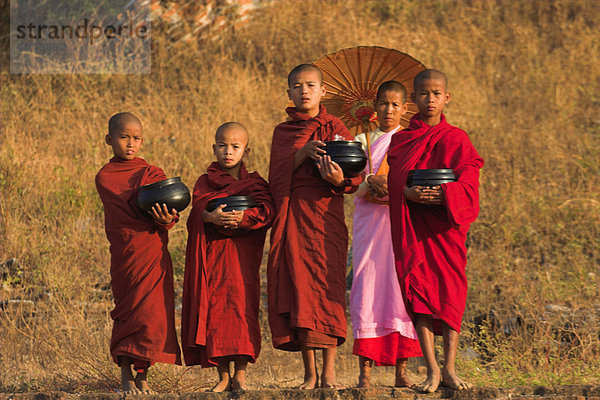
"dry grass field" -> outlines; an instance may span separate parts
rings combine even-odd
[[[1,102],[0,197],[0,392],[49,390],[104,391],[118,388],[118,370],[108,355],[111,304],[108,243],[103,230],[103,210],[94,185],[94,175],[112,154],[103,141],[109,116],[127,109],[140,117],[146,134],[141,156],[191,186],[212,160],[211,145],[215,128],[228,119],[243,122],[252,133],[249,166],[266,176],[272,128],[285,118],[287,71],[298,63],[314,61],[338,49],[362,45],[377,45],[397,49],[447,73],[453,98],[446,114],[449,122],[466,130],[486,162],[481,179],[481,214],[470,230],[468,276],[470,288],[461,341],[460,372],[477,386],[596,383],[600,381],[600,78],[600,14],[596,1],[507,0],[465,1],[290,1],[259,10],[247,25],[209,42],[173,46],[160,26],[153,30],[152,74],[145,75],[9,75],[8,70],[8,0],[0,1],[2,67],[0,78]],[[249,388],[291,387],[301,382],[300,355],[273,351],[265,324],[263,354],[249,370]],[[151,370],[151,382],[159,392],[187,392],[211,387],[214,371],[161,365]],[[188,209],[170,235],[170,249],[174,261],[177,293],[181,291]],[[352,338],[340,348],[337,374],[344,385],[355,385],[357,361],[351,354]],[[377,369],[375,382],[390,386],[393,370]],[[347,200],[347,222],[351,226],[352,204]]]

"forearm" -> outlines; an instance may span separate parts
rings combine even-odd
[[[173,219],[169,222],[168,223],[164,222],[157,221],[155,220],[156,225],[158,226],[160,230],[168,231],[170,229],[179,221],[179,216],[177,215],[175,215]]]
[[[294,158],[294,162],[293,169],[294,171],[298,169],[306,159],[307,158],[305,154],[302,150],[303,149],[300,149],[295,153]]]
[[[207,211],[208,210],[203,210],[202,213],[202,218],[205,223],[212,223],[214,224],[213,214]]]
[[[363,197],[369,192],[370,187],[367,181],[368,177],[372,175],[373,174],[370,174],[366,176],[364,181],[359,185],[357,191],[354,193],[356,196]]]

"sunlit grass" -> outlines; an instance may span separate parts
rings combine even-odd
[[[453,98],[447,112],[449,122],[466,130],[486,162],[481,179],[481,215],[470,231],[468,276],[470,285],[461,351],[474,350],[480,357],[459,359],[460,370],[476,385],[564,384],[598,382],[599,359],[600,199],[597,193],[600,173],[600,32],[600,15],[592,1],[490,1],[472,2],[407,0],[354,2],[329,1],[288,2],[261,10],[242,30],[224,32],[220,40],[205,43],[168,46],[168,37],[158,28],[154,30],[151,75],[9,75],[5,65],[0,80],[2,126],[0,157],[1,262],[16,257],[24,271],[20,282],[4,280],[0,300],[21,298],[35,301],[35,310],[15,307],[0,314],[0,390],[109,390],[118,386],[118,372],[109,355],[111,296],[104,289],[110,282],[108,245],[104,233],[102,208],[94,187],[94,175],[112,154],[103,141],[109,116],[119,111],[131,111],[143,121],[145,141],[141,156],[191,186],[212,160],[211,145],[216,126],[233,119],[247,125],[252,138],[248,165],[266,177],[271,136],[274,126],[286,118],[286,74],[295,64],[314,61],[338,49],[360,45],[378,45],[397,49],[447,73]],[[291,386],[300,378],[300,356],[273,351],[265,333],[264,350],[256,365],[250,367],[248,380],[252,388]],[[210,387],[215,372],[159,365],[150,376],[158,391],[187,391]],[[523,325],[508,336],[500,330],[484,335],[470,332],[472,318],[495,309],[502,323],[521,316]],[[188,209],[182,221],[170,234],[170,247],[175,263],[177,292],[181,290]],[[357,371],[350,340],[340,350],[338,373],[342,384],[355,385]],[[574,315],[546,312],[548,304],[567,306]],[[347,201],[347,222],[351,224],[351,203]],[[391,383],[390,370],[380,372]]]

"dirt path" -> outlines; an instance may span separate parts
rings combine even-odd
[[[354,388],[337,391],[329,389],[322,389],[307,391],[284,389],[272,389],[240,392],[218,393],[199,393],[165,394],[138,396],[128,396],[128,398],[149,398],[159,400],[205,400],[230,399],[253,400],[272,400],[289,399],[293,400],[316,399],[403,399],[425,400],[430,399],[454,399],[461,400],[465,399],[490,400],[501,399],[540,400],[544,399],[553,400],[600,400],[600,385],[572,385],[548,387],[535,386],[508,388],[479,387],[466,391],[441,390],[429,395],[420,394],[408,389],[396,389],[389,387],[380,387],[369,389],[358,389]],[[48,393],[26,393],[14,394],[0,393],[0,400],[116,400],[124,397],[117,393],[98,393],[72,394],[61,392],[50,392]]]

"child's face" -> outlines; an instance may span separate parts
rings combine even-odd
[[[288,96],[293,102],[297,110],[302,113],[311,114],[318,114],[321,97],[325,95],[325,86],[321,83],[319,75],[317,71],[307,70],[297,73],[295,76],[288,91]]]
[[[245,155],[249,153],[248,142],[248,135],[242,128],[231,128],[219,134],[213,147],[213,151],[221,167],[225,170],[232,169],[238,166]]]
[[[442,79],[426,79],[417,87],[412,95],[412,99],[417,106],[420,114],[425,118],[438,117],[443,111],[445,106],[449,103],[450,97],[450,93],[447,92],[445,84]]]
[[[112,147],[114,155],[115,156],[124,160],[130,160],[135,157],[143,142],[142,129],[139,123],[129,122],[123,124],[118,131],[106,136],[106,143]]]
[[[403,115],[407,112],[407,105],[402,93],[395,91],[386,91],[381,95],[376,104],[375,107],[379,124],[379,128],[384,132],[388,132],[399,126]]]

